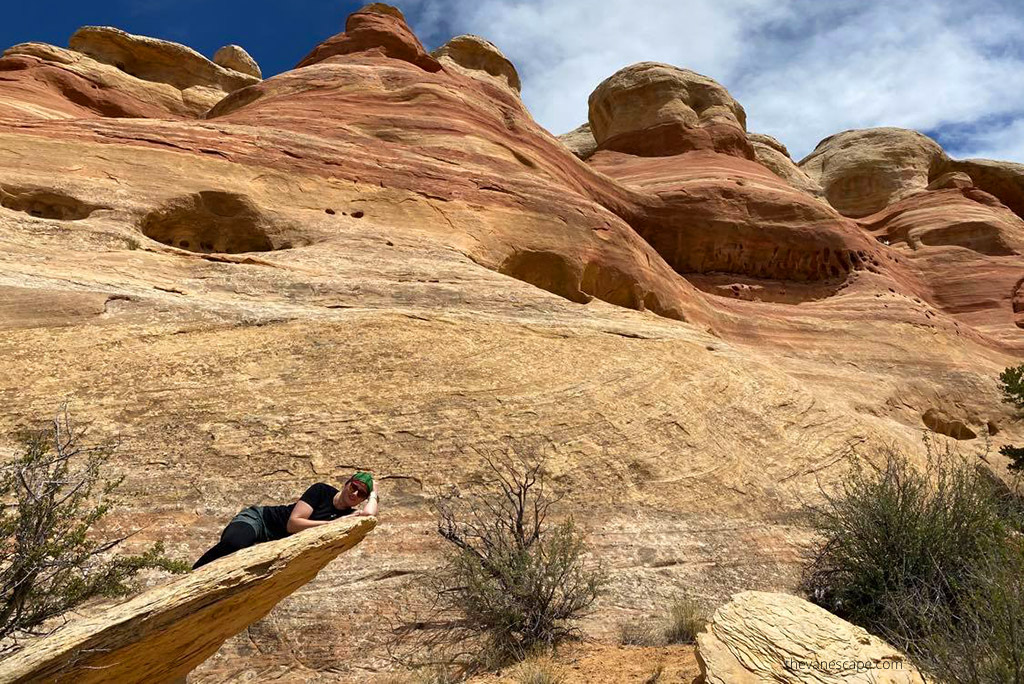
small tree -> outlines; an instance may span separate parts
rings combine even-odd
[[[127,536],[102,542],[89,533],[110,509],[109,496],[124,479],[104,480],[99,470],[117,444],[82,446],[79,442],[85,431],[74,428],[64,403],[48,429],[21,434],[22,452],[0,470],[0,538],[4,552],[0,562],[0,639],[22,634],[35,635],[46,621],[63,614],[90,598],[126,596],[136,590],[135,577],[144,568],[158,568],[172,572],[187,572],[188,564],[165,557],[161,542],[139,555],[109,555]]]
[[[548,514],[560,497],[549,496],[544,486],[540,461],[530,462],[510,453],[498,458],[484,457],[491,479],[483,490],[464,494],[455,486],[439,495],[435,503],[439,534],[446,543],[443,567],[424,576],[419,588],[426,593],[426,612],[406,620],[396,631],[391,654],[410,665],[450,665],[464,673],[479,667],[521,660],[530,653],[578,636],[575,621],[587,612],[603,590],[606,580],[603,569],[590,566],[585,559],[586,547],[584,534],[570,517],[550,525]],[[404,644],[413,657],[399,655],[396,646]]]
[[[1019,409],[1024,409],[1024,364],[1016,367],[1007,367],[999,376],[1001,389],[1003,396],[1003,401],[1012,404]],[[1012,459],[1008,467],[1013,472],[1024,474],[1024,447],[1005,445],[1000,448],[1000,454]]]

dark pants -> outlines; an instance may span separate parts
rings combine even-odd
[[[223,531],[219,542],[200,557],[193,566],[194,570],[208,563],[244,548],[269,540],[267,532],[263,523],[261,509],[256,507],[250,507],[237,514]]]

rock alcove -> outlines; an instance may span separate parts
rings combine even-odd
[[[263,252],[290,248],[296,244],[290,224],[261,209],[245,195],[219,191],[204,191],[175,199],[145,216],[141,224],[141,230],[149,238],[177,248],[200,253],[230,253]]]

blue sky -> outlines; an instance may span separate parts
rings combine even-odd
[[[523,82],[523,99],[537,120],[557,135],[586,121],[587,96],[601,80],[629,63],[650,59],[689,68],[718,80],[745,106],[750,131],[772,134],[786,144],[797,161],[812,150],[817,141],[841,130],[887,125],[915,128],[934,136],[954,157],[978,156],[1024,162],[1024,3],[1014,0],[560,0],[402,0],[397,3],[429,50],[460,33],[475,33],[491,40],[516,64]],[[184,43],[209,56],[224,43],[238,43],[252,53],[267,76],[290,68],[319,41],[342,30],[345,16],[363,3],[332,0],[253,1],[181,0],[38,1],[7,6],[0,28],[0,48],[30,40],[64,45],[78,25],[103,24]]]

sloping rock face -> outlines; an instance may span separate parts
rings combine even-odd
[[[872,214],[899,200],[924,189],[946,164],[947,158],[940,146],[928,137],[915,131],[896,128],[877,128],[847,131],[832,136],[820,142],[813,152],[799,163],[800,168],[821,185],[829,203],[845,216],[857,218]]]
[[[600,84],[589,97],[589,122],[599,149],[645,156],[666,156],[693,150],[711,150],[750,159],[755,157],[746,136],[744,110],[720,84],[693,71],[654,62],[642,62],[621,69]]]
[[[461,35],[452,39],[430,54],[444,66],[477,78],[488,78],[519,93],[521,89],[519,76],[514,66],[495,45],[484,39],[474,35]]]
[[[224,641],[265,616],[277,603],[313,579],[332,560],[356,546],[377,525],[374,518],[362,517],[342,520],[279,540],[244,549],[207,565],[189,575],[150,590],[87,619],[72,620],[52,634],[33,643],[0,663],[0,682],[74,681],[81,684],[163,682],[179,680],[217,651]]]
[[[716,610],[706,630],[698,636],[698,661],[706,684],[756,684],[760,682],[842,684],[857,682],[876,684],[924,684],[924,679],[914,665],[902,654],[880,639],[804,600],[788,594],[749,591],[737,594],[730,602]]]
[[[842,452],[893,443],[918,456],[922,429],[956,430],[970,451],[994,428],[992,468],[1006,470],[998,446],[1024,442],[1024,431],[996,390],[997,373],[1023,359],[1021,275],[1008,276],[1016,245],[1014,216],[974,186],[925,190],[881,211],[918,207],[921,225],[904,210],[851,219],[745,155],[706,149],[634,153],[602,149],[584,162],[534,122],[513,89],[445,66],[426,53],[394,9],[366,8],[307,65],[237,90],[200,120],[153,104],[145,118],[107,118],[40,81],[0,79],[0,395],[0,453],[13,453],[13,430],[49,415],[62,397],[100,440],[121,434],[124,445],[107,467],[125,475],[125,504],[112,532],[142,531],[128,543],[163,540],[173,554],[196,559],[242,505],[293,502],[311,482],[343,480],[354,466],[377,473],[384,525],[360,545],[361,562],[330,564],[310,591],[298,592],[224,646],[193,673],[193,681],[348,681],[387,669],[384,622],[394,616],[411,574],[437,566],[438,546],[429,503],[437,486],[480,482],[488,457],[508,451],[543,456],[562,509],[587,524],[595,554],[613,568],[610,599],[584,628],[607,638],[620,619],[654,614],[684,584],[711,603],[743,590],[793,588],[811,533],[799,512],[845,469]],[[997,238],[942,228],[954,216],[996,227]],[[129,91],[114,81],[87,90],[110,99]],[[144,81],[106,65],[134,82],[185,94],[169,84]]]

